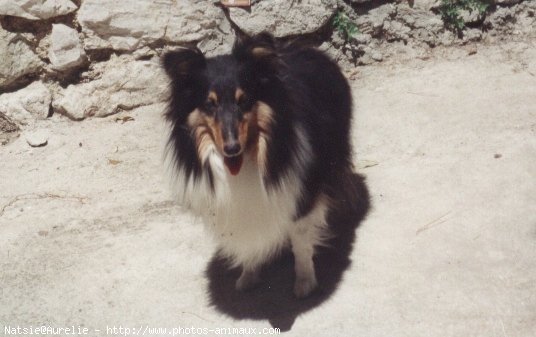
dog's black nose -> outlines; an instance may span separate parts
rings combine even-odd
[[[232,156],[236,155],[241,151],[241,147],[239,143],[238,142],[235,142],[231,143],[225,144],[223,149],[226,156]]]

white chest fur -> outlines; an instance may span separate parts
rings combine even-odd
[[[231,260],[234,266],[241,266],[247,269],[261,265],[275,255],[287,244],[291,243],[294,255],[305,256],[307,261],[311,258],[315,245],[322,244],[326,235],[325,213],[328,207],[322,198],[319,199],[313,210],[306,216],[297,221],[292,221],[296,211],[296,201],[301,190],[302,184],[298,173],[305,159],[299,158],[296,162],[297,171],[290,171],[280,183],[280,187],[267,192],[263,184],[257,161],[249,155],[245,155],[243,165],[238,175],[232,177],[225,167],[221,156],[214,147],[209,147],[203,157],[203,162],[209,162],[213,173],[215,192],[211,192],[207,176],[203,175],[198,179],[186,179],[184,172],[180,170],[174,170],[174,189],[181,204],[191,209],[202,218],[218,244],[221,252]]]
[[[293,223],[292,218],[295,208],[296,194],[300,186],[290,186],[298,182],[287,181],[281,190],[269,193],[265,191],[259,171],[255,161],[246,156],[239,174],[235,176],[226,174],[227,183],[220,186],[226,189],[221,195],[221,199],[215,207],[214,220],[211,229],[214,233],[223,253],[233,260],[235,265],[257,265],[265,261],[275,254],[288,242],[290,229]]]

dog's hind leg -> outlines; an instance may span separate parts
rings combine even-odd
[[[315,246],[321,244],[326,235],[326,226],[325,215],[327,207],[323,203],[319,203],[310,213],[296,222],[290,233],[291,244],[295,262],[295,276],[294,293],[296,297],[303,298],[307,296],[317,287],[317,283],[313,258],[315,251]]]

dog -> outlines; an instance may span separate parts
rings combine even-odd
[[[326,216],[336,203],[334,191],[352,170],[350,135],[352,99],[349,85],[336,63],[323,53],[313,48],[278,42],[268,32],[237,39],[230,54],[206,58],[197,48],[187,48],[165,53],[162,59],[163,67],[170,80],[171,96],[165,117],[170,127],[167,156],[175,176],[174,190],[181,203],[187,206],[204,219],[219,246],[219,253],[228,259],[233,267],[241,267],[241,274],[236,283],[236,290],[252,289],[259,281],[261,268],[286,247],[290,247],[295,258],[294,295],[299,298],[307,297],[317,286],[313,257],[316,247],[322,246],[330,236]]]

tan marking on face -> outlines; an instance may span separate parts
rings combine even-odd
[[[238,128],[238,137],[239,145],[240,143],[242,149],[244,149],[248,148],[248,143],[250,139],[250,126],[252,121],[253,113],[251,112],[245,112],[242,119],[239,123]]]
[[[258,101],[253,108],[256,113],[257,120],[257,124],[260,132],[269,135],[271,131],[271,125],[273,122],[273,112],[272,108],[262,101]]]
[[[214,117],[209,116],[208,115],[206,119],[207,121],[208,127],[209,127],[213,136],[214,142],[221,154],[222,153],[223,153],[224,142],[223,141],[222,129],[221,124],[217,121],[216,121]]]
[[[251,52],[254,57],[262,57],[269,56],[274,54],[274,50],[269,48],[263,47],[256,47],[252,49]]]
[[[208,95],[208,99],[212,101],[213,103],[218,104],[218,97],[216,92],[211,90],[212,91],[209,91]]]
[[[266,175],[267,168],[267,164],[268,142],[268,138],[262,135],[260,135],[258,139],[256,158],[256,161],[260,172],[262,176]]]
[[[201,110],[195,109],[188,117],[187,123],[191,130],[194,137],[199,159],[203,165],[207,159],[214,144],[221,149],[223,148],[223,143],[221,135],[221,129],[213,117],[209,116]]]
[[[254,106],[253,110],[255,111],[256,123],[256,127],[258,135],[256,150],[256,159],[259,169],[263,175],[266,174],[267,155],[268,145],[271,135],[271,125],[273,122],[273,111],[270,106],[265,103],[259,100]]]
[[[248,111],[243,113],[242,119],[238,125],[238,140],[243,150],[248,150],[251,142],[253,130],[250,126],[255,123],[256,115],[253,111]],[[245,93],[240,87],[235,90],[235,100],[237,103],[241,100]]]
[[[235,102],[237,102],[237,104],[244,95],[244,91],[241,88],[237,88],[235,91]]]
[[[271,125],[273,122],[273,110],[266,103],[259,101],[253,107],[251,111],[244,112],[242,119],[237,123],[238,133],[238,140],[242,148],[251,155],[257,162],[260,170],[264,174],[266,169],[267,145],[271,136]],[[221,124],[212,116],[207,115],[205,112],[199,109],[195,109],[188,117],[187,124],[192,131],[200,161],[204,164],[215,145],[219,153],[223,153],[223,149],[224,145]]]
[[[196,109],[195,108],[188,116],[187,121],[187,125],[193,130],[200,125],[203,124],[202,113],[200,110]]]

